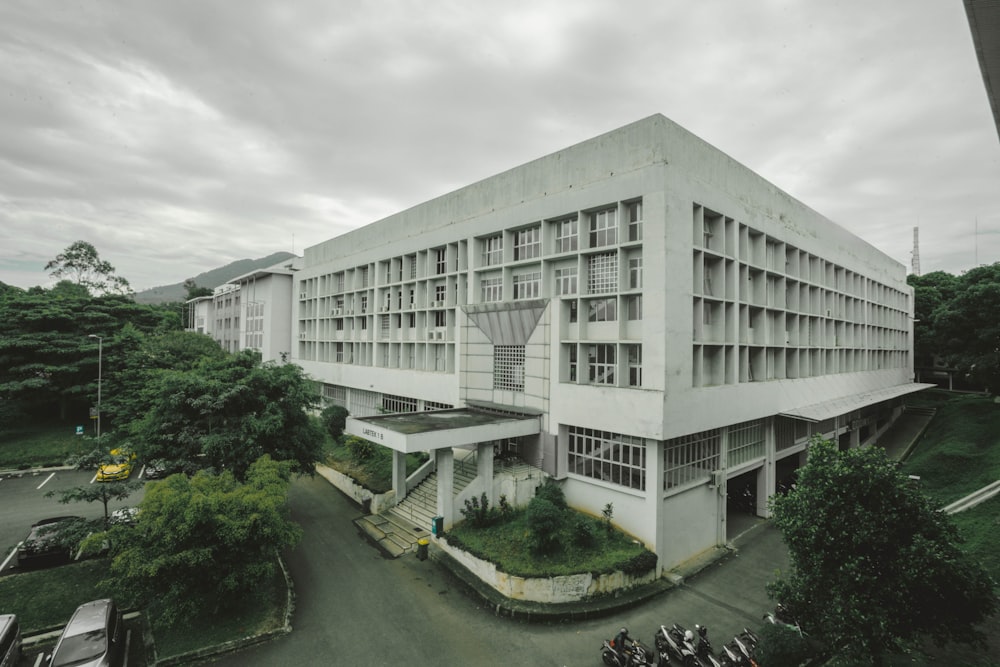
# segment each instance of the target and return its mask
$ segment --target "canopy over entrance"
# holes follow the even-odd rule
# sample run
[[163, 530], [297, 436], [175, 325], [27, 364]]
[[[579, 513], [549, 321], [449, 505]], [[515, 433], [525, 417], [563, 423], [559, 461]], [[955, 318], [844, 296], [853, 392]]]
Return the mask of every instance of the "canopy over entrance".
[[779, 413], [783, 416], [813, 422], [819, 422], [829, 419], [878, 403], [936, 386], [935, 384], [921, 383], [910, 383], [868, 392], [855, 394], [817, 403]]
[[402, 453], [410, 453], [464, 446], [476, 443], [538, 434], [540, 430], [540, 420], [538, 416], [515, 414], [498, 414], [473, 408], [460, 408], [444, 410], [402, 413], [359, 418], [347, 418], [345, 432], [380, 444]]

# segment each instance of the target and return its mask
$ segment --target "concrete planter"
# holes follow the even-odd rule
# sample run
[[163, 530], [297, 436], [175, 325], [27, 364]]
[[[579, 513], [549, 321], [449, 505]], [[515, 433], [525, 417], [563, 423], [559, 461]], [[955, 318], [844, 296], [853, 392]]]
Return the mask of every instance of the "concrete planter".
[[363, 507], [367, 506], [370, 513], [377, 514], [395, 506], [395, 493], [391, 490], [385, 493], [377, 494], [359, 485], [350, 477], [332, 468], [318, 463], [315, 470], [333, 485], [354, 500]]
[[449, 544], [446, 537], [436, 539], [436, 546], [485, 583], [506, 597], [515, 600], [552, 604], [579, 602], [597, 596], [613, 595], [619, 592], [656, 581], [655, 568], [639, 576], [625, 574], [620, 571], [596, 576], [590, 573], [542, 578], [527, 578], [508, 574], [497, 569], [495, 564], [480, 559]]

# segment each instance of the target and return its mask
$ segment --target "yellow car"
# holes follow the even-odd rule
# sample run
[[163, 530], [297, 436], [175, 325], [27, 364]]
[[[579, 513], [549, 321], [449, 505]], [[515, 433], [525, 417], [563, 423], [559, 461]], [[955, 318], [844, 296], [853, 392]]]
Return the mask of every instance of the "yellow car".
[[97, 474], [96, 479], [99, 482], [127, 480], [131, 473], [133, 465], [137, 455], [118, 449], [111, 449], [110, 454], [113, 462], [100, 464]]

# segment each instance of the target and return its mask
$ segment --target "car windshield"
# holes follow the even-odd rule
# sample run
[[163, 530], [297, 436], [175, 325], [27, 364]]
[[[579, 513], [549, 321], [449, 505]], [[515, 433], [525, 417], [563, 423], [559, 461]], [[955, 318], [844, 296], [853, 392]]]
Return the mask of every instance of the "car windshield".
[[102, 655], [106, 650], [106, 631], [102, 628], [75, 635], [65, 637], [51, 663], [51, 667], [68, 667], [88, 662]]

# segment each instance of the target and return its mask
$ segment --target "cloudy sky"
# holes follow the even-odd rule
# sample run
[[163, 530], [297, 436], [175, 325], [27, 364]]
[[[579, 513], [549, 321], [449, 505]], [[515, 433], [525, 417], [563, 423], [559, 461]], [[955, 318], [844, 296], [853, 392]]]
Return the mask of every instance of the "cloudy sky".
[[75, 240], [87, 240], [138, 290], [182, 280], [233, 260], [304, 248], [483, 178], [655, 113], [662, 113], [909, 267], [915, 225], [920, 227], [922, 271], [959, 271], [1000, 260], [1000, 149], [962, 2], [930, 0], [698, 0], [506, 0], [223, 2], [77, 0], [73, 3], [3, 0], [0, 17], [0, 281], [24, 287], [53, 284], [43, 266]]

